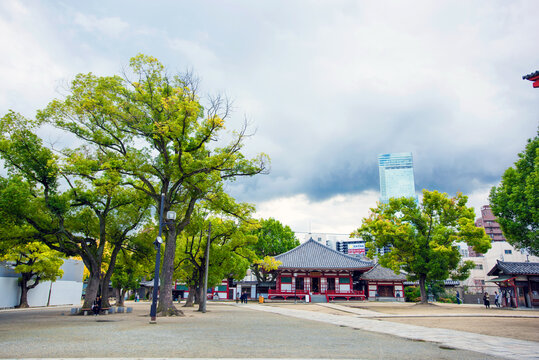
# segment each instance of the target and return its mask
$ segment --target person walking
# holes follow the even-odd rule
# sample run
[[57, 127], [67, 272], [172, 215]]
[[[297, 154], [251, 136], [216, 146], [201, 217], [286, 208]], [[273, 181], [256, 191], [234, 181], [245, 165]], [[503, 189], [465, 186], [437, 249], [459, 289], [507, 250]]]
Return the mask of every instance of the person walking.
[[498, 307], [496, 308], [501, 307], [500, 302], [500, 295], [496, 290], [495, 292], [495, 306]]
[[236, 304], [239, 302], [240, 298], [240, 292], [237, 292], [235, 302], [236, 300]]
[[456, 298], [457, 304], [460, 304], [461, 303], [460, 294], [458, 290], [456, 293]]
[[490, 297], [488, 293], [489, 292], [485, 292], [483, 298], [484, 304], [486, 309], [490, 308]]

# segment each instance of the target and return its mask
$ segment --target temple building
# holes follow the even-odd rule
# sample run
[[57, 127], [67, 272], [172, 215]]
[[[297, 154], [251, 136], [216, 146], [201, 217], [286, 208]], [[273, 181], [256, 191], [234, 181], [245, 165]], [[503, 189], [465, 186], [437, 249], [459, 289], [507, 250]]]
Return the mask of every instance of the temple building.
[[283, 298], [299, 298], [307, 301], [322, 302], [338, 299], [348, 300], [352, 299], [361, 300], [366, 299], [366, 282], [361, 279], [361, 275], [373, 268], [375, 264], [371, 261], [341, 253], [325, 246], [312, 239], [287, 252], [275, 257], [281, 264], [276, 271], [276, 284], [275, 289], [269, 289], [268, 299]]
[[501, 294], [501, 304], [505, 307], [535, 307], [539, 306], [539, 262], [506, 262], [498, 260], [496, 264], [488, 273], [489, 276], [495, 276], [497, 277], [488, 281], [495, 283], [499, 286], [499, 290]]
[[378, 300], [393, 299], [400, 301], [404, 301], [404, 282], [406, 281], [406, 277], [403, 273], [396, 274], [392, 269], [385, 268], [378, 264], [362, 275], [360, 279], [366, 282], [368, 289], [367, 297], [371, 299], [374, 298]]

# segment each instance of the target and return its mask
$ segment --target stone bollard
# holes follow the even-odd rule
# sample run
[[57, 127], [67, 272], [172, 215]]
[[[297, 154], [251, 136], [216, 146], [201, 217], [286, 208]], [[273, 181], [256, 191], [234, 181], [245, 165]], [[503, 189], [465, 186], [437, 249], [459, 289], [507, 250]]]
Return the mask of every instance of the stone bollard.
[[118, 313], [124, 313], [124, 307], [118, 307], [117, 310]]
[[127, 307], [126, 309], [126, 313], [132, 313], [133, 308], [131, 307]]
[[71, 308], [71, 315], [74, 315], [78, 313], [79, 312], [79, 308]]

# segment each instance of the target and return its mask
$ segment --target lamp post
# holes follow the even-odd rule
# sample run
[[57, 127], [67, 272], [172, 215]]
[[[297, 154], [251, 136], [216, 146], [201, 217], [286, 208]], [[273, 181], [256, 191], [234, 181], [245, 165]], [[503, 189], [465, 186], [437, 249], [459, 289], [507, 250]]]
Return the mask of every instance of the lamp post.
[[171, 221], [174, 221], [176, 217], [176, 213], [173, 211], [167, 211], [167, 220], [170, 220], [163, 223], [163, 215], [164, 207], [165, 195], [163, 192], [161, 195], [160, 213], [159, 218], [159, 226], [158, 235], [154, 243], [156, 250], [156, 260], [154, 278], [154, 283], [152, 299], [152, 303], [150, 311], [150, 324], [156, 324], [156, 316], [157, 302], [159, 283], [160, 261], [160, 249], [163, 242], [162, 235], [162, 225], [167, 224]]

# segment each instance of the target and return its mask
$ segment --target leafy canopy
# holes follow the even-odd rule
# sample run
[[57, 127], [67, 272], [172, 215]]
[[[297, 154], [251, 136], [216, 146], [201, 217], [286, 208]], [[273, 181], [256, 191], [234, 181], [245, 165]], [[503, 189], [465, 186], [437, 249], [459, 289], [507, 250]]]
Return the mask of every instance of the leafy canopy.
[[508, 168], [504, 173], [500, 185], [492, 188], [489, 199], [493, 212], [497, 219], [508, 242], [518, 248], [527, 250], [533, 255], [539, 255], [539, 135], [532, 139], [528, 140], [525, 150], [519, 154], [519, 158], [512, 167]]
[[377, 207], [372, 209], [369, 217], [364, 219], [361, 227], [351, 235], [366, 239], [370, 257], [374, 257], [376, 248], [390, 247], [391, 251], [378, 257], [381, 265], [392, 269], [396, 272], [402, 270], [406, 271], [411, 280], [419, 280], [422, 287], [422, 301], [426, 302], [425, 281], [445, 280], [450, 276], [455, 279], [467, 278], [473, 264], [460, 262], [461, 258], [458, 248], [457, 243], [464, 242], [473, 247], [476, 252], [485, 253], [490, 247], [490, 238], [485, 234], [484, 229], [475, 227], [474, 222], [474, 209], [466, 207], [467, 197], [459, 193], [455, 197], [449, 198], [446, 193], [423, 190], [423, 198], [421, 204], [417, 204], [413, 198], [391, 198], [388, 204], [379, 203]]

